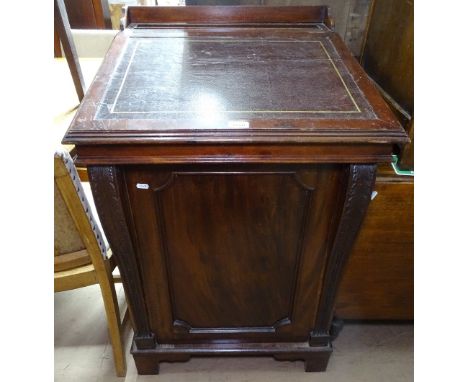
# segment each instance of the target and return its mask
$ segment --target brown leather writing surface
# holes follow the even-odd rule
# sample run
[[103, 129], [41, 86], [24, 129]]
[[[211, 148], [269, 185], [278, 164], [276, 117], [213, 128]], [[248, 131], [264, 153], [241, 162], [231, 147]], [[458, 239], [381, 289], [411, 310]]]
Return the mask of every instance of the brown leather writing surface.
[[[317, 119], [332, 118], [377, 118], [350, 77], [349, 73], [337, 59], [332, 46], [327, 39], [305, 33], [293, 39], [250, 36], [246, 37], [188, 38], [184, 36], [172, 37], [172, 30], [167, 30], [168, 37], [161, 33], [156, 37], [132, 38], [127, 47], [117, 68], [112, 82], [108, 88], [95, 119], [123, 119], [194, 120], [197, 126], [229, 127], [229, 123], [241, 118], [248, 120], [266, 118], [286, 119], [309, 118]], [[292, 91], [297, 86], [305, 86], [310, 90], [306, 93]]]
[[396, 142], [406, 141], [406, 135], [359, 66], [344, 47], [342, 41], [324, 25], [317, 23], [307, 28], [281, 27], [222, 27], [216, 28], [203, 26], [163, 27], [135, 24], [117, 36], [86, 98], [83, 102], [65, 138], [66, 142], [89, 141], [102, 141], [102, 130], [116, 143], [148, 142], [160, 139], [167, 141], [208, 141], [229, 139], [230, 141], [245, 142], [272, 140], [293, 141], [298, 139], [311, 141]]

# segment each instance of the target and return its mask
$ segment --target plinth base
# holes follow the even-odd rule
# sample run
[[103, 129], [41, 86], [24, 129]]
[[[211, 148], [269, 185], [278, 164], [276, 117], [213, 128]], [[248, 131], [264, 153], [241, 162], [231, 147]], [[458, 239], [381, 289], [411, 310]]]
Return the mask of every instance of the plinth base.
[[158, 345], [153, 349], [138, 350], [134, 343], [131, 350], [139, 375], [159, 374], [159, 362], [184, 362], [189, 360], [192, 356], [196, 357], [207, 356], [271, 356], [280, 361], [293, 361], [300, 360], [304, 361], [305, 369], [306, 372], [320, 372], [326, 370], [329, 358], [332, 352], [332, 345], [324, 346], [311, 346], [306, 342], [301, 343], [253, 343], [231, 344], [179, 344], [175, 345], [163, 344]]

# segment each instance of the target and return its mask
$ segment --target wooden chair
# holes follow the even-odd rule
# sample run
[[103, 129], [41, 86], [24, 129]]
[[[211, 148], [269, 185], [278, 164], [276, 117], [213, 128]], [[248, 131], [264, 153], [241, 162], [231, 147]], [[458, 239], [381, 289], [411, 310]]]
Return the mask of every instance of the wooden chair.
[[101, 291], [108, 323], [109, 335], [112, 346], [116, 372], [119, 377], [126, 375], [126, 364], [121, 334], [123, 326], [121, 322], [114, 282], [121, 280], [113, 277], [112, 273], [116, 265], [101, 229], [97, 214], [93, 212], [94, 206], [88, 202], [77, 172], [69, 153], [65, 150], [55, 152], [54, 161], [54, 216], [55, 220], [54, 261], [54, 288], [56, 292], [79, 288], [99, 283]]

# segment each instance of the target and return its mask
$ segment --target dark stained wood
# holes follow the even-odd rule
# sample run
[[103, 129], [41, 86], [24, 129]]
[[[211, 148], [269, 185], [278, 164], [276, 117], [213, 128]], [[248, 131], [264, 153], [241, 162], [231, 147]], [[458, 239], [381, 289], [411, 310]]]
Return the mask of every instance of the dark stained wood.
[[411, 143], [404, 146], [402, 154], [405, 158], [400, 158], [400, 165], [409, 170], [414, 168], [413, 157], [414, 138], [413, 134], [414, 92], [414, 7], [412, 0], [373, 0], [372, 8], [369, 18], [369, 24], [366, 38], [361, 58], [361, 63], [366, 71], [381, 88], [385, 98], [397, 115], [402, 116], [401, 121], [405, 129], [411, 136]]
[[397, 101], [389, 94], [377, 83], [374, 80], [374, 84], [381, 94], [384, 99], [387, 103], [391, 110], [395, 115], [398, 119], [407, 132], [408, 130], [407, 126], [411, 122], [412, 118], [411, 114], [399, 105]]
[[374, 3], [361, 61], [367, 73], [407, 111], [411, 114], [413, 113], [413, 83], [414, 79], [413, 64], [414, 51], [413, 4], [413, 0], [374, 0]]
[[[374, 189], [378, 193], [376, 198], [371, 202], [345, 271], [337, 297], [336, 316], [351, 320], [413, 320], [413, 263], [414, 259], [413, 250], [413, 212], [414, 182], [412, 177], [396, 175], [393, 168], [388, 164], [378, 166], [376, 182]], [[89, 179], [85, 168], [77, 168], [81, 181], [89, 182]]]
[[[350, 319], [413, 319], [413, 195], [414, 183], [411, 177], [396, 176], [390, 166], [380, 167], [376, 183], [377, 197], [371, 202], [367, 217], [364, 223], [349, 262], [338, 297], [336, 314], [340, 317]], [[374, 0], [369, 17], [369, 25], [361, 59], [364, 68], [378, 85], [383, 96], [410, 136], [411, 143], [404, 145], [400, 153], [399, 165], [401, 169], [409, 170], [414, 168], [413, 73], [413, 1], [401, 0]]]
[[108, 0], [64, 0], [65, 5], [68, 15], [70, 24], [72, 29], [112, 29]]
[[155, 345], [154, 335], [151, 331], [147, 322], [145, 301], [141, 289], [139, 272], [131, 239], [128, 230], [128, 226], [123, 206], [125, 195], [125, 191], [121, 189], [120, 171], [117, 167], [90, 166], [88, 170], [93, 196], [100, 219], [120, 271], [128, 300], [128, 306], [132, 316], [135, 334], [135, 343], [141, 348], [151, 348]]
[[[63, 142], [83, 142], [97, 144], [101, 139], [111, 139], [118, 144], [170, 142], [217, 142], [248, 143], [272, 141], [279, 143], [305, 142], [336, 143], [346, 142], [387, 144], [407, 142], [406, 134], [361, 68], [338, 37], [320, 24], [318, 28], [215, 28], [207, 26], [203, 28], [130, 28], [120, 33], [115, 39], [90, 91], [80, 107]], [[145, 102], [133, 102], [138, 98], [144, 98]], [[226, 49], [233, 43], [237, 49]], [[107, 132], [105, 138], [101, 133], [104, 128]], [[308, 7], [302, 12], [308, 14]]]
[[97, 21], [98, 20], [99, 20], [99, 24], [98, 25], [102, 27], [104, 29], [112, 29], [112, 23], [110, 13], [110, 9], [109, 5], [108, 0], [93, 0], [93, 5]]
[[[390, 162], [391, 157], [391, 147], [377, 144], [352, 144], [352, 141], [346, 144], [302, 144], [280, 145], [274, 143], [274, 137], [268, 137], [269, 144], [242, 145], [236, 144], [224, 144], [214, 137], [207, 136], [203, 139], [215, 141], [213, 143], [204, 145], [185, 144], [159, 145], [112, 145], [114, 138], [109, 134], [107, 144], [80, 146], [76, 148], [78, 165], [107, 164], [157, 164], [178, 163], [182, 164], [199, 163], [207, 164], [222, 163], [229, 163], [235, 160], [244, 163], [346, 163]], [[105, 137], [101, 135], [96, 139], [104, 143]], [[82, 141], [77, 139], [76, 143]]]
[[62, 57], [62, 54], [60, 40], [56, 27], [54, 25], [54, 57], [57, 58]]
[[189, 6], [177, 8], [161, 6], [157, 7], [139, 7], [129, 6], [127, 12], [127, 26], [134, 23], [199, 24], [220, 24], [227, 23], [231, 25], [235, 24], [262, 23], [323, 23], [327, 17], [328, 12], [326, 7], [316, 6], [308, 7], [294, 6], [272, 7], [252, 6], [229, 6], [225, 7], [201, 6]]
[[376, 165], [351, 165], [349, 169], [348, 182], [346, 190], [346, 194], [337, 232], [334, 239], [334, 243], [326, 266], [326, 270], [320, 304], [314, 328], [311, 334], [311, 341], [314, 341], [315, 336], [322, 337], [324, 333], [328, 333], [332, 322], [334, 311], [334, 303], [338, 286], [337, 280], [341, 280], [343, 270], [358, 232], [367, 210], [375, 180], [376, 172]]
[[[131, 302], [135, 333], [132, 351], [139, 374], [158, 373], [160, 362], [188, 360], [192, 356], [221, 355], [268, 355], [280, 360], [304, 360], [306, 371], [325, 371], [337, 326], [331, 324], [335, 296], [342, 271], [365, 213], [374, 181], [376, 163], [389, 161], [393, 144], [408, 141], [405, 132], [341, 40], [323, 24], [326, 7], [278, 8], [176, 8], [135, 8], [138, 20], [116, 37], [64, 140], [76, 145], [76, 163], [87, 166], [95, 200]], [[168, 26], [172, 23], [191, 23], [196, 21], [205, 25]], [[316, 13], [322, 16], [321, 22], [313, 24]]]
[[209, 346], [193, 345], [175, 345], [165, 349], [161, 348], [150, 351], [144, 351], [137, 349], [133, 345], [131, 352], [134, 357], [138, 373], [142, 375], [150, 375], [159, 373], [159, 362], [181, 362], [188, 361], [191, 356], [272, 356], [277, 360], [282, 361], [295, 361], [299, 360], [304, 361], [305, 372], [316, 372], [325, 371], [332, 351], [331, 346], [318, 347], [312, 347], [305, 343], [274, 343], [268, 344], [248, 343], [242, 344], [241, 350], [238, 345], [223, 344], [221, 345], [213, 344]]
[[93, 4], [91, 0], [64, 0], [65, 5], [68, 16], [70, 21], [70, 25], [75, 29], [96, 29], [97, 24]]
[[[142, 269], [143, 293], [147, 296], [151, 326], [157, 328], [158, 340], [166, 343], [223, 338], [246, 340], [252, 337], [266, 341], [288, 340], [306, 341], [309, 334], [308, 329], [313, 323], [318, 300], [316, 294], [321, 277], [326, 248], [321, 245], [332, 232], [331, 217], [335, 215], [337, 206], [336, 199], [345, 174], [344, 166], [282, 166], [254, 167], [216, 166], [173, 170], [151, 166], [126, 171], [126, 183], [136, 232], [134, 241], [139, 244], [138, 259]], [[136, 188], [138, 183], [148, 184], [148, 190]]]
[[379, 193], [370, 203], [369, 208], [346, 268], [337, 298], [336, 311], [337, 316], [345, 319], [374, 320], [413, 320], [413, 263], [414, 259], [413, 250], [413, 209], [414, 183], [412, 177], [395, 176], [392, 172], [385, 169], [379, 170], [374, 189]]
[[[225, 5], [234, 6], [239, 5], [288, 6], [307, 5], [311, 6], [318, 5], [327, 5], [329, 16], [325, 18], [324, 22], [330, 29], [335, 30], [335, 22], [336, 24], [336, 31], [343, 39], [348, 47], [355, 57], [360, 57], [364, 35], [366, 30], [366, 24], [369, 8], [373, 0], [328, 0], [325, 2], [321, 0], [223, 0], [185, 0], [185, 5]], [[329, 17], [331, 13], [333, 18]]]
[[398, 165], [403, 170], [414, 170], [414, 119], [412, 119], [409, 125], [408, 132], [411, 142], [404, 145], [401, 152], [399, 156], [399, 160]]
[[54, 24], [62, 45], [72, 77], [77, 95], [81, 102], [84, 97], [84, 87], [85, 89], [84, 81], [74, 43], [69, 24], [68, 19], [63, 0], [54, 0]]
[[398, 175], [392, 165], [388, 163], [378, 165], [378, 169], [376, 179], [376, 183], [401, 183], [414, 184], [414, 177], [406, 175]]

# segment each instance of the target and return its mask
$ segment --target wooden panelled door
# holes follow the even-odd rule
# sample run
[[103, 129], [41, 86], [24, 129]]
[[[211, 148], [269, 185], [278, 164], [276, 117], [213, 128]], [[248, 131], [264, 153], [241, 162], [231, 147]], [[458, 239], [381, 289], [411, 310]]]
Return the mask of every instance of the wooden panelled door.
[[266, 341], [291, 340], [306, 341], [313, 327], [320, 297], [318, 293], [329, 248], [327, 237], [333, 237], [334, 223], [331, 219], [341, 207], [344, 171], [341, 165], [321, 165], [304, 167], [222, 168], [208, 168], [128, 167], [125, 172], [129, 212], [135, 228], [133, 233], [147, 306], [150, 325], [158, 340], [167, 343], [197, 339], [224, 338], [254, 338]]

